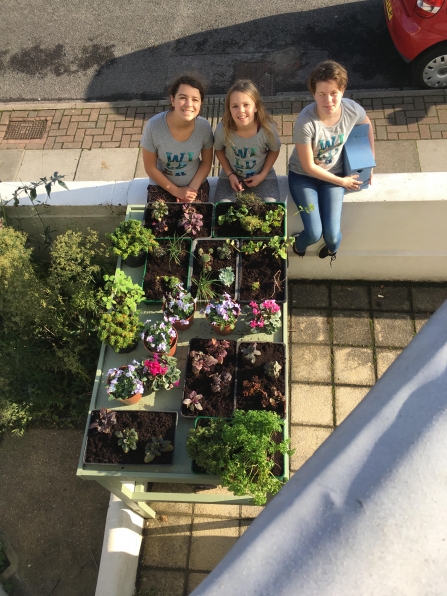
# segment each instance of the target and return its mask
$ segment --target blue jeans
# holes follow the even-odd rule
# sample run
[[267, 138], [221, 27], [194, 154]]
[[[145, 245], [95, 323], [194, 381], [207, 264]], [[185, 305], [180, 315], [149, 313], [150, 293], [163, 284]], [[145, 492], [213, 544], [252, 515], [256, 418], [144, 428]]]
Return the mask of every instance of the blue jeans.
[[304, 227], [304, 231], [300, 233], [295, 242], [296, 249], [300, 252], [304, 252], [308, 246], [317, 242], [323, 236], [326, 245], [331, 253], [335, 253], [339, 247], [342, 237], [340, 229], [340, 224], [345, 188], [308, 176], [289, 171], [288, 181], [291, 194], [296, 206], [306, 208], [313, 204], [313, 210], [308, 213], [301, 210], [300, 214]]

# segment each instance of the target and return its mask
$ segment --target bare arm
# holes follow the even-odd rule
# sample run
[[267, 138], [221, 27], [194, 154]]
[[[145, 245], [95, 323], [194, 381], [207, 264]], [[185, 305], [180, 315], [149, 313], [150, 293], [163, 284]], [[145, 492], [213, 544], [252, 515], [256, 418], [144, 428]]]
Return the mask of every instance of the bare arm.
[[312, 148], [310, 144], [298, 144], [297, 142], [296, 147], [300, 162], [304, 170], [309, 176], [343, 187], [350, 190], [355, 190], [359, 188], [361, 183], [357, 181], [358, 175], [341, 177], [337, 176], [315, 164]]
[[266, 157], [263, 168], [260, 173], [245, 179], [244, 181], [248, 187], [255, 187], [261, 183], [265, 178], [273, 166], [277, 159], [279, 155], [280, 151], [273, 151], [269, 150]]
[[215, 153], [222, 167], [230, 182], [232, 189], [236, 192], [243, 190], [243, 187], [239, 180], [237, 176], [233, 171], [231, 166], [225, 154], [225, 148], [220, 150], [216, 150]]
[[200, 186], [204, 181], [208, 175], [211, 169], [212, 164], [213, 152], [213, 147], [208, 149], [202, 149], [201, 154], [201, 162], [199, 167], [196, 173], [190, 183], [189, 188], [197, 191]]
[[143, 160], [145, 171], [155, 183], [167, 191], [175, 197], [184, 200], [194, 200], [197, 193], [186, 187], [178, 187], [165, 176], [157, 167], [157, 156], [155, 152], [150, 152], [143, 148]]

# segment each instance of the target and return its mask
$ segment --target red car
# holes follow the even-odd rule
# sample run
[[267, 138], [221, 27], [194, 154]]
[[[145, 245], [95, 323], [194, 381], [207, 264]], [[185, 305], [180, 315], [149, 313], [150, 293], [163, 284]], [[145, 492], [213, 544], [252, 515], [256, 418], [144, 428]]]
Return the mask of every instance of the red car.
[[389, 31], [396, 48], [406, 62], [411, 62], [417, 85], [424, 88], [440, 88], [447, 87], [447, 0], [384, 0], [385, 15]]

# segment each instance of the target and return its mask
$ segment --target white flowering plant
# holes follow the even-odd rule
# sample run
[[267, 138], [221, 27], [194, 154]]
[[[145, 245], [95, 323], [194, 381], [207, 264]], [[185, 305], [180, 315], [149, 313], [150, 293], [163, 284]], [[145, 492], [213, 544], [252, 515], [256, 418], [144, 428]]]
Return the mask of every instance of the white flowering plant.
[[141, 335], [142, 338], [147, 349], [154, 352], [163, 353], [169, 352], [172, 341], [177, 335], [177, 333], [171, 322], [165, 317], [160, 321], [156, 321], [152, 323], [150, 319], [145, 322], [145, 329]]
[[234, 329], [237, 319], [241, 311], [240, 305], [232, 299], [228, 293], [224, 293], [216, 299], [212, 299], [206, 307], [200, 312], [206, 314], [212, 326], [218, 327], [221, 329], [228, 327]]
[[174, 289], [164, 294], [163, 298], [164, 312], [169, 322], [173, 324], [177, 322], [182, 324], [186, 324], [189, 317], [194, 313], [195, 301], [190, 292], [187, 292], [180, 282]]
[[124, 400], [132, 397], [138, 393], [143, 393], [144, 387], [142, 377], [142, 369], [141, 364], [134, 360], [132, 364], [128, 364], [127, 366], [118, 368], [112, 368], [108, 370], [108, 378], [106, 386], [106, 390], [109, 396], [109, 400], [120, 399]]

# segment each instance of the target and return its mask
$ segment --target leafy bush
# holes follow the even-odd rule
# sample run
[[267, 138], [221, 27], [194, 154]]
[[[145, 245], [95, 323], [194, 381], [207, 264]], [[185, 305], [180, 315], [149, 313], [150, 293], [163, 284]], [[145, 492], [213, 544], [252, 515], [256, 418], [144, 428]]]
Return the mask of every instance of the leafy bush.
[[100, 346], [96, 335], [97, 319], [101, 312], [102, 275], [107, 254], [105, 247], [99, 244], [96, 232], [85, 234], [69, 231], [52, 240], [50, 262], [44, 264], [35, 262], [32, 249], [28, 248], [26, 235], [6, 226], [0, 229], [0, 353], [0, 433], [7, 429], [21, 433], [30, 421], [53, 422], [62, 419], [82, 419], [86, 414]]
[[189, 456], [209, 474], [221, 476], [222, 485], [228, 487], [236, 496], [251, 495], [255, 505], [265, 505], [267, 493], [276, 494], [284, 484], [272, 474], [274, 463], [273, 457], [276, 452], [293, 454], [289, 447], [290, 439], [284, 440], [277, 444], [273, 439], [274, 434], [282, 431], [282, 424], [278, 415], [272, 412], [262, 411], [235, 411], [231, 419], [216, 418], [208, 419], [208, 426], [200, 426], [190, 431], [187, 441], [187, 451]]
[[144, 228], [142, 224], [139, 220], [130, 219], [122, 222], [112, 233], [106, 235], [112, 245], [114, 254], [126, 259], [130, 256], [137, 256], [142, 252], [153, 252], [158, 244], [153, 233], [150, 229]]

